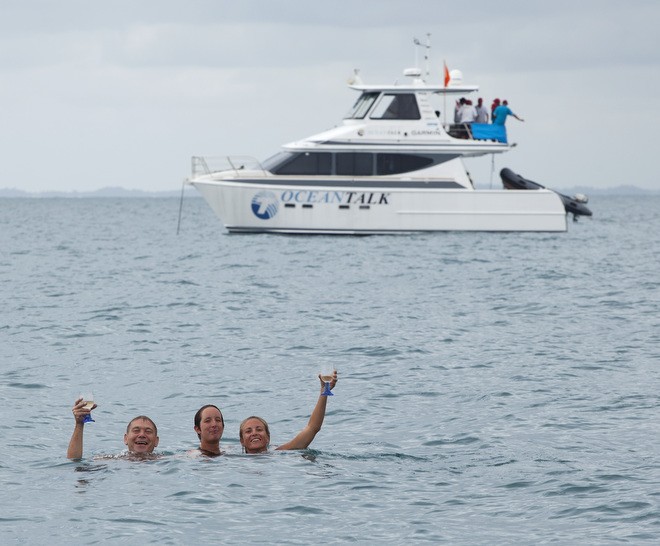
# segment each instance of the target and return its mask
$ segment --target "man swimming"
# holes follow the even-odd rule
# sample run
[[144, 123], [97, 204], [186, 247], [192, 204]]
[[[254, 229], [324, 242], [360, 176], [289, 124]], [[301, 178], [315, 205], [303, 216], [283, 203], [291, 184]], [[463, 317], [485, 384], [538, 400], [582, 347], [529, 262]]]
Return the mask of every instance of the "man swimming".
[[[153, 453], [154, 449], [158, 446], [159, 440], [156, 426], [152, 419], [146, 416], [142, 415], [134, 418], [129, 422], [124, 435], [124, 442], [128, 449], [129, 455], [136, 455], [140, 458], [146, 458]], [[67, 451], [67, 458], [72, 459], [81, 459], [83, 455], [83, 445], [84, 423], [85, 418], [91, 411], [97, 407], [95, 403], [91, 408], [87, 407], [82, 398], [78, 398], [74, 404], [72, 411], [74, 415], [75, 423], [75, 427], [71, 437]]]

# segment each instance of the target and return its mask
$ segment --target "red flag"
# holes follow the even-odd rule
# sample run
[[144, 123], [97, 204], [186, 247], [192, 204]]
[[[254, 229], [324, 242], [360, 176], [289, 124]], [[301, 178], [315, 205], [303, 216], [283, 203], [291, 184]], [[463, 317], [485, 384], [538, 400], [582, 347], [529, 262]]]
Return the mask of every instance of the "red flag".
[[446, 64], [446, 62], [444, 62], [444, 86], [447, 87], [450, 80], [450, 76], [448, 68]]

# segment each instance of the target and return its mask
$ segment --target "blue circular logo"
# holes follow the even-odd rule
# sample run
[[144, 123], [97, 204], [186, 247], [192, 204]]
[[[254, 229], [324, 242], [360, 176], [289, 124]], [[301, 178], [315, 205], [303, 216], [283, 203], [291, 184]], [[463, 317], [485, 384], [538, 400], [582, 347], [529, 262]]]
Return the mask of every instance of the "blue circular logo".
[[269, 191], [263, 191], [256, 194], [252, 199], [251, 206], [253, 213], [259, 218], [265, 220], [272, 218], [277, 214], [279, 204], [276, 195]]

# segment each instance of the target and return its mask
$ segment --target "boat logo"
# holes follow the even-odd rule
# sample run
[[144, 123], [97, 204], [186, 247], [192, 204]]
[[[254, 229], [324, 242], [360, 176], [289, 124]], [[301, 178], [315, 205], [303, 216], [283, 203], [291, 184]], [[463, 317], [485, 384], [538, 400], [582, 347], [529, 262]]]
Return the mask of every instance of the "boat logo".
[[269, 191], [263, 191], [254, 195], [254, 196], [251, 202], [251, 207], [254, 214], [259, 218], [265, 220], [272, 218], [278, 213], [278, 200], [275, 194]]

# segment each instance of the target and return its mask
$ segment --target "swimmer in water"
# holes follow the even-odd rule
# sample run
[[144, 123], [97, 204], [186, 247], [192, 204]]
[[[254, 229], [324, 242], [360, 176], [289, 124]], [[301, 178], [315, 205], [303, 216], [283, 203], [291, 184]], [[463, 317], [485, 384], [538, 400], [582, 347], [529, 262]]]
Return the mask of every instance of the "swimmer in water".
[[[270, 432], [267, 422], [260, 417], [252, 416], [246, 419], [240, 424], [239, 439], [245, 453], [251, 454], [267, 452], [270, 442]], [[328, 396], [319, 395], [316, 405], [306, 426], [290, 441], [274, 449], [277, 450], [297, 450], [306, 449], [311, 443], [321, 428], [324, 420]], [[334, 388], [337, 382], [337, 370], [332, 373], [332, 379], [329, 384], [330, 389]], [[323, 392], [325, 384], [320, 374], [321, 392]]]
[[191, 455], [199, 454], [211, 457], [217, 456], [223, 453], [220, 448], [220, 442], [224, 429], [224, 419], [221, 411], [214, 405], [208, 404], [200, 408], [196, 413], [194, 417], [194, 429], [200, 440], [199, 448], [188, 452]]
[[[127, 427], [124, 436], [124, 442], [127, 447], [130, 456], [137, 456], [137, 458], [151, 458], [154, 450], [158, 445], [159, 439], [155, 423], [148, 416], [137, 416], [130, 421]], [[85, 407], [85, 403], [82, 398], [78, 398], [74, 404], [72, 411], [74, 415], [75, 423], [75, 427], [69, 443], [67, 454], [67, 458], [72, 459], [81, 459], [83, 455], [83, 444], [84, 422], [85, 416], [98, 406], [95, 404], [90, 408]]]

